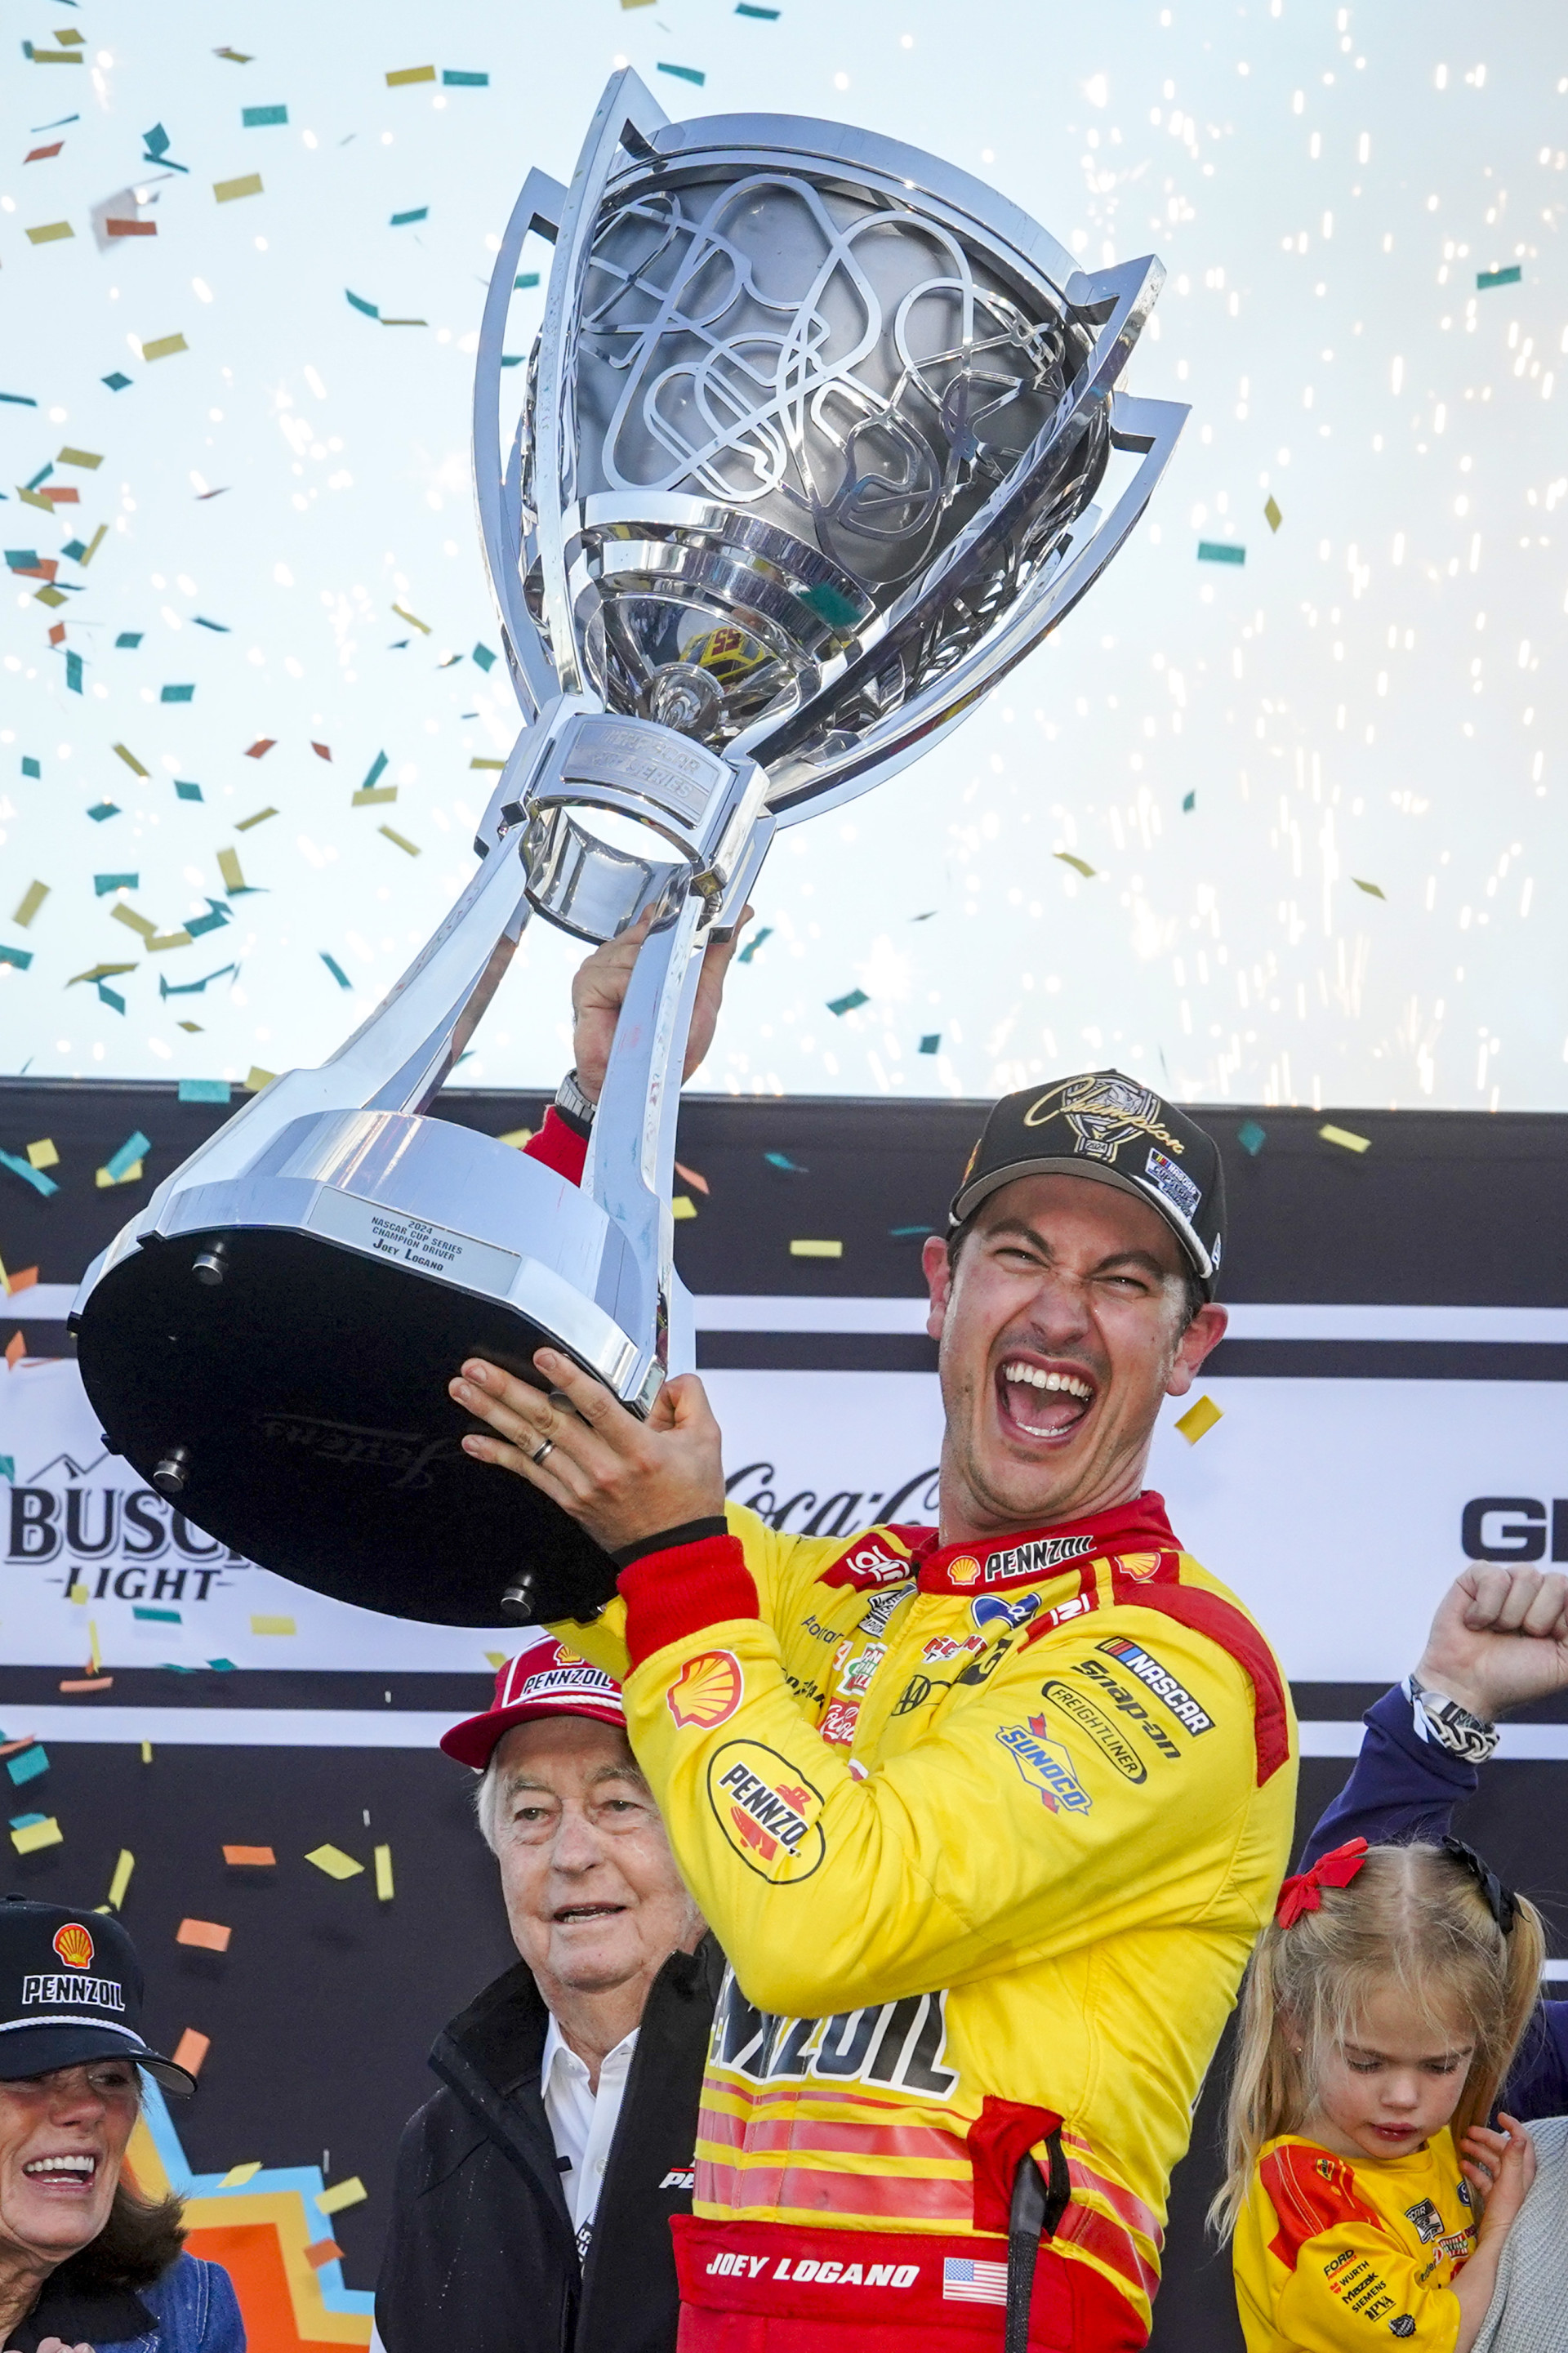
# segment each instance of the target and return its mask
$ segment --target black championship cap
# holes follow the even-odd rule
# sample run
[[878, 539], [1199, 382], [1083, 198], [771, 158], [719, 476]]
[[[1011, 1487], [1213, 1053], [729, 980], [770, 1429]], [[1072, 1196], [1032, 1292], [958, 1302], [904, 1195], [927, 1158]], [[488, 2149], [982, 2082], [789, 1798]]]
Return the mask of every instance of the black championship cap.
[[0, 2081], [15, 2081], [110, 2057], [126, 2059], [148, 2070], [164, 2089], [184, 2096], [195, 2090], [195, 2079], [185, 2069], [149, 2049], [141, 2036], [143, 1978], [132, 1940], [123, 1926], [109, 1914], [74, 1911], [15, 1895], [0, 1899]]
[[1036, 1174], [1064, 1173], [1102, 1183], [1145, 1200], [1174, 1231], [1207, 1299], [1213, 1297], [1222, 1254], [1225, 1204], [1222, 1164], [1214, 1139], [1185, 1114], [1142, 1084], [1113, 1070], [1083, 1074], [1008, 1095], [994, 1105], [951, 1207], [950, 1226], [956, 1229], [990, 1194], [1018, 1178]]

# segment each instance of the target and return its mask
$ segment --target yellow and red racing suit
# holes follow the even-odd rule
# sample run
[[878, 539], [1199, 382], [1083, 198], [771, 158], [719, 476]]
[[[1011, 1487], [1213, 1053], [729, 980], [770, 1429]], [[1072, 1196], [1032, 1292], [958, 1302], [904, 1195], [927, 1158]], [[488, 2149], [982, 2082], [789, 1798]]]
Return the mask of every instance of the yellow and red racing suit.
[[1477, 2244], [1473, 2214], [1451, 2134], [1445, 2127], [1409, 2158], [1349, 2162], [1297, 2136], [1284, 2136], [1265, 2144], [1237, 2228], [1233, 2253], [1237, 2305], [1249, 2353], [1348, 2353], [1392, 2337], [1426, 2353], [1452, 2353], [1463, 2315], [1451, 2283]]
[[935, 1531], [879, 1526], [851, 1539], [783, 1535], [739, 1507], [623, 1569], [619, 1598], [595, 1625], [552, 1630], [624, 1681], [628, 1728], [686, 1879], [731, 1963], [713, 2032], [699, 2126], [694, 2213], [676, 2222], [685, 2347], [755, 2346], [810, 2353], [851, 2327], [862, 2345], [917, 2324], [950, 2353], [1000, 2342], [1013, 2170], [1060, 2123], [1071, 2201], [1037, 2270], [1031, 2328], [1038, 2347], [1138, 2348], [1147, 2339], [1170, 2171], [1188, 2142], [1192, 2106], [1286, 1862], [1296, 1784], [1292, 1715], [1276, 1660], [1250, 1617], [1176, 1543], [1157, 1494], [1112, 1512], [987, 1544], [940, 1546]]

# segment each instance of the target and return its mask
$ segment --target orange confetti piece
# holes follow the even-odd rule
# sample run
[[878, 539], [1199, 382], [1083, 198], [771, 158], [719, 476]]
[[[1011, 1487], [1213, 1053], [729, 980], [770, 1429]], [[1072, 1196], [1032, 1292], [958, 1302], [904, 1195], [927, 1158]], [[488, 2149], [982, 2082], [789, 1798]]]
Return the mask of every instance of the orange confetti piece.
[[259, 738], [256, 740], [242, 755], [260, 760], [274, 746], [277, 739]]
[[27, 1352], [24, 1334], [18, 1329], [14, 1334], [5, 1351], [5, 1359], [8, 1369], [14, 1370]]
[[276, 1860], [274, 1850], [268, 1846], [232, 1845], [225, 1844], [222, 1851], [225, 1863], [232, 1867], [275, 1867]]
[[187, 2028], [182, 2033], [172, 2055], [173, 2063], [194, 2076], [198, 2075], [210, 2048], [211, 2038], [194, 2029]]
[[330, 746], [311, 740], [311, 748], [319, 757], [329, 762], [332, 761], [332, 754]]
[[685, 1181], [704, 1196], [709, 1196], [710, 1188], [707, 1180], [697, 1172], [679, 1164], [675, 1163], [676, 1173]]
[[176, 1934], [176, 1941], [179, 1945], [211, 1950], [219, 1953], [226, 1952], [232, 1934], [231, 1928], [226, 1926], [192, 1918], [182, 1919]]
[[313, 2270], [319, 2270], [328, 2263], [342, 2259], [343, 2251], [333, 2239], [329, 2238], [308, 2246], [305, 2252], [306, 2259]]
[[112, 1686], [114, 1678], [110, 1675], [61, 1680], [58, 1687], [62, 1694], [76, 1694], [95, 1692], [108, 1689]]

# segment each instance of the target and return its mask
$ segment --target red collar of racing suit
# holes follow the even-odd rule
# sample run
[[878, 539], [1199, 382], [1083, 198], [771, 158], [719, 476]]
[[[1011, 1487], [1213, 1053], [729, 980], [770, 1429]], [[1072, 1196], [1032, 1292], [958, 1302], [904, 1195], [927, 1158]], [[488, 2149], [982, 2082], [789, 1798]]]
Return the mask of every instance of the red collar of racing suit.
[[[940, 1545], [938, 1530], [904, 1526], [890, 1527], [889, 1532], [905, 1546], [922, 1592], [967, 1592], [1039, 1581], [1082, 1560], [1115, 1554], [1126, 1573], [1142, 1581], [1156, 1573], [1163, 1556], [1180, 1552], [1160, 1493], [1146, 1491], [1127, 1503], [1087, 1518], [1049, 1524], [1036, 1530], [1008, 1532], [991, 1540]], [[832, 1571], [825, 1581], [862, 1581], [855, 1572], [862, 1546], [857, 1545], [848, 1557], [851, 1575], [842, 1580]], [[892, 1557], [886, 1555], [881, 1575], [866, 1574], [867, 1583], [892, 1582]]]

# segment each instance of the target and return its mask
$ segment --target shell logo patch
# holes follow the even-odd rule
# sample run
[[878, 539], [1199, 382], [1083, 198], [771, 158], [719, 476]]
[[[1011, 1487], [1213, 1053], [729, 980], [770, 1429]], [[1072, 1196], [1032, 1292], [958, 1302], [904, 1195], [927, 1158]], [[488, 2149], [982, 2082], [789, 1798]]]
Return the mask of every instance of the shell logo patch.
[[962, 1556], [948, 1565], [947, 1575], [951, 1584], [960, 1587], [973, 1586], [979, 1580], [982, 1571], [981, 1563], [972, 1556]]
[[1162, 1555], [1157, 1552], [1140, 1552], [1117, 1556], [1117, 1566], [1128, 1575], [1140, 1581], [1144, 1581], [1155, 1575], [1161, 1564]]
[[69, 1968], [85, 1970], [90, 1967], [95, 1952], [94, 1941], [86, 1927], [77, 1923], [67, 1923], [58, 1930], [52, 1941], [54, 1949], [61, 1961]]
[[706, 1790], [715, 1820], [730, 1846], [752, 1870], [775, 1886], [791, 1885], [806, 1880], [819, 1868], [825, 1852], [825, 1837], [816, 1818], [822, 1803], [821, 1792], [809, 1783], [794, 1762], [761, 1742], [736, 1740], [722, 1745], [709, 1760]]
[[729, 1651], [710, 1651], [688, 1661], [675, 1683], [666, 1692], [667, 1704], [677, 1727], [711, 1729], [720, 1726], [735, 1714], [743, 1694], [743, 1676], [738, 1660]]

